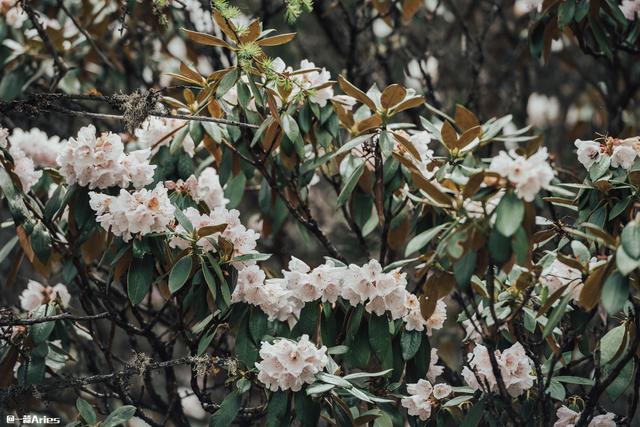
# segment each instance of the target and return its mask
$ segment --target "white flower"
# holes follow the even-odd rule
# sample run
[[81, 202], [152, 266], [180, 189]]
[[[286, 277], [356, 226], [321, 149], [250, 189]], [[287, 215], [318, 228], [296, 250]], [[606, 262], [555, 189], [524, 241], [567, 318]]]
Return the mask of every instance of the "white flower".
[[529, 98], [527, 104], [527, 111], [530, 124], [537, 127], [544, 127], [556, 121], [560, 112], [560, 105], [558, 99], [555, 97], [549, 97], [536, 93], [532, 93]]
[[159, 182], [153, 190], [143, 189], [130, 193], [122, 188], [118, 196], [112, 196], [94, 192], [90, 192], [90, 206], [96, 213], [96, 220], [106, 230], [117, 236], [122, 237], [124, 241], [128, 241], [135, 235], [145, 235], [151, 233], [164, 232], [172, 221], [175, 209], [168, 198], [167, 189]]
[[48, 137], [46, 133], [37, 128], [33, 128], [27, 132], [21, 129], [14, 129], [11, 135], [8, 139], [12, 148], [21, 150], [26, 156], [31, 159], [36, 166], [43, 167], [50, 167], [52, 168], [57, 166], [57, 157], [61, 149], [60, 139], [56, 136]]
[[551, 295], [563, 286], [568, 285], [564, 293], [571, 292], [574, 300], [578, 300], [583, 286], [582, 277], [582, 273], [578, 270], [568, 266], [557, 259], [556, 259], [541, 273], [540, 282], [548, 288], [549, 295]]
[[12, 146], [9, 150], [9, 152], [13, 158], [14, 164], [13, 172], [17, 175], [20, 180], [23, 192], [28, 192], [39, 180], [44, 172], [35, 169], [35, 164], [30, 158], [26, 156], [24, 152]]
[[407, 392], [411, 395], [402, 399], [401, 403], [403, 407], [407, 408], [409, 415], [418, 416], [420, 420], [425, 421], [430, 418], [432, 407], [430, 400], [429, 400], [432, 394], [433, 388], [430, 382], [421, 378], [417, 383], [411, 384], [407, 384]]
[[[189, 125], [185, 120], [169, 118], [164, 118], [152, 116], [145, 120], [139, 128], [135, 130], [135, 135], [141, 146], [150, 150], [154, 155], [158, 150], [161, 147], [170, 145], [176, 135], [184, 128]], [[187, 131], [182, 142], [182, 149], [193, 158], [195, 148], [195, 143]]]
[[52, 287], [43, 285], [35, 280], [30, 280], [27, 285], [27, 289], [23, 291], [19, 298], [20, 300], [21, 308], [26, 311], [34, 311], [43, 304], [53, 301], [58, 300], [61, 304], [63, 308], [67, 308], [71, 297], [66, 286], [62, 284], [58, 284]]
[[219, 180], [219, 177], [216, 170], [212, 167], [208, 167], [202, 170], [198, 178], [195, 190], [194, 200], [198, 201], [202, 201], [212, 210], [219, 207], [225, 207], [229, 200], [224, 196], [224, 192]]
[[285, 390], [299, 391], [304, 384], [314, 383], [316, 374], [322, 371], [328, 362], [328, 358], [326, 354], [327, 349], [324, 345], [319, 349], [309, 341], [309, 337], [305, 333], [297, 342], [282, 338], [276, 340], [271, 344], [265, 341], [261, 342], [260, 355], [261, 361], [255, 365], [259, 372], [257, 377], [270, 391]]
[[435, 348], [431, 348], [430, 357], [430, 361], [428, 370], [426, 376], [430, 382], [435, 383], [437, 377], [441, 375], [444, 371], [444, 367], [437, 365], [438, 359], [439, 361], [438, 354], [438, 350]]
[[599, 143], [595, 141], [585, 141], [577, 139], [574, 144], [577, 149], [578, 161], [588, 170], [595, 163], [599, 162], [601, 157], [601, 148]]
[[640, 15], [640, 0], [623, 0], [620, 8], [626, 19], [633, 21], [636, 17], [636, 16]]
[[548, 162], [548, 152], [544, 147], [528, 158], [518, 155], [513, 149], [508, 155], [505, 151], [501, 151], [497, 156], [492, 159], [489, 169], [508, 179], [515, 187], [516, 196], [528, 202], [533, 201], [540, 190], [548, 187], [555, 174]]
[[103, 189], [114, 186], [125, 188], [131, 183], [138, 189], [152, 182], [155, 165], [149, 165], [150, 150], [135, 151], [127, 155], [124, 151], [124, 146], [119, 135], [109, 133], [104, 133], [96, 138], [96, 129], [92, 124], [79, 130], [77, 139], [72, 138], [64, 144], [57, 160], [60, 165], [60, 172], [70, 185], [77, 183], [81, 186], [86, 186], [91, 189], [98, 188]]
[[[580, 418], [581, 413], [575, 411], [563, 405], [556, 412], [557, 421], [553, 425], [553, 427], [574, 427]], [[594, 416], [588, 425], [588, 427], [615, 427], [616, 423], [612, 420], [615, 418], [615, 414], [611, 413], [606, 413], [606, 414]]]
[[[328, 100], [333, 97], [333, 88], [331, 82], [331, 73], [324, 68], [317, 70], [314, 63], [305, 59], [300, 62], [300, 69], [290, 78], [294, 81], [291, 93], [289, 97], [291, 99], [302, 91], [308, 94], [308, 98], [310, 102], [315, 103], [322, 107], [326, 106]], [[277, 59], [273, 61], [273, 66], [276, 70], [281, 67], [280, 62], [276, 63]], [[286, 72], [293, 72], [292, 68], [287, 68]], [[305, 70], [311, 70], [313, 71], [302, 72]]]
[[7, 142], [9, 134], [9, 133], [8, 129], [0, 127], [0, 148], [2, 148], [6, 149], [7, 147]]
[[542, 0], [516, 0], [514, 7], [514, 14], [517, 16], [521, 16], [529, 13], [535, 9], [540, 9], [542, 5]]
[[408, 331], [416, 330], [419, 331], [423, 331], [427, 323], [422, 314], [420, 308], [420, 304], [418, 299], [414, 294], [409, 294], [406, 299], [405, 306], [406, 310], [406, 314], [404, 315], [403, 320], [405, 323], [405, 329]]
[[598, 415], [593, 418], [587, 427], [616, 427], [616, 424], [614, 420], [616, 414], [612, 413], [605, 413], [607, 414]]
[[[498, 351], [495, 352], [496, 361], [500, 370], [501, 376], [508, 393], [513, 397], [516, 397], [532, 387], [535, 376], [531, 375], [531, 362], [520, 343], [517, 342], [502, 353]], [[496, 392], [499, 388], [493, 371], [489, 354], [487, 348], [481, 344], [477, 344], [472, 353], [467, 355], [470, 368], [465, 366], [462, 371], [462, 375], [469, 386], [475, 389], [480, 389], [486, 392]], [[486, 383], [490, 388], [486, 391]]]
[[0, 0], [0, 15], [4, 15], [5, 21], [7, 25], [15, 29], [20, 29], [25, 21], [27, 20], [27, 15], [23, 10], [20, 4], [19, 0]]
[[636, 158], [638, 154], [632, 147], [624, 145], [616, 145], [613, 149], [611, 157], [611, 167], [620, 167], [626, 170], [630, 169], [633, 165]]
[[573, 427], [578, 420], [580, 414], [574, 411], [563, 405], [557, 410], [556, 415], [559, 419], [554, 423], [553, 427]]
[[451, 394], [452, 390], [451, 386], [448, 384], [444, 383], [440, 383], [433, 386], [433, 395], [436, 399], [441, 400], [447, 397]]
[[447, 315], [446, 310], [446, 305], [442, 299], [437, 301], [436, 307], [434, 312], [431, 316], [427, 321], [427, 335], [432, 335], [433, 330], [442, 328], [446, 319]]
[[177, 391], [181, 401], [182, 408], [186, 416], [199, 420], [204, 419], [207, 413], [202, 407], [201, 403], [197, 396], [187, 387], [178, 387]]

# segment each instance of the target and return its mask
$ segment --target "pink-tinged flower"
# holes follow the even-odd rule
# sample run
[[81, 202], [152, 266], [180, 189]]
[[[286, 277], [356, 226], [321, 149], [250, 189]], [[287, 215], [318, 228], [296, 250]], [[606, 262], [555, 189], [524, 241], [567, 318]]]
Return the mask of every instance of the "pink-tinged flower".
[[635, 20], [636, 16], [640, 16], [640, 0], [623, 0], [621, 6], [620, 4], [620, 9], [624, 15], [626, 19], [631, 21]]
[[[535, 376], [531, 375], [531, 362], [520, 343], [517, 342], [502, 353], [498, 351], [495, 352], [496, 361], [500, 370], [501, 377], [508, 392], [512, 397], [516, 397], [532, 387]], [[490, 392], [492, 393], [498, 391], [498, 384], [491, 363], [490, 357], [487, 349], [484, 345], [477, 344], [472, 353], [468, 354], [469, 367], [465, 366], [462, 372], [463, 377], [469, 386], [475, 389], [481, 389], [486, 393]]]
[[636, 158], [638, 154], [632, 147], [625, 145], [618, 145], [613, 148], [611, 159], [611, 167], [620, 167], [626, 170], [630, 169], [633, 165]]
[[577, 149], [578, 160], [588, 171], [592, 165], [600, 161], [601, 157], [601, 146], [598, 142], [594, 141], [585, 141], [578, 139], [573, 143]]
[[542, 128], [557, 121], [560, 113], [560, 105], [558, 99], [553, 96], [548, 96], [536, 93], [532, 93], [529, 98], [527, 104], [527, 112], [530, 124], [536, 127]]
[[556, 259], [545, 269], [544, 269], [540, 278], [540, 282], [547, 287], [549, 294], [551, 295], [563, 286], [567, 285], [567, 288], [564, 293], [570, 292], [574, 300], [578, 300], [583, 287], [582, 274], [579, 270], [568, 266]]
[[36, 170], [34, 162], [20, 150], [16, 149], [12, 146], [9, 151], [13, 159], [14, 165], [13, 171], [18, 177], [20, 181], [23, 192], [28, 192], [39, 180], [42, 176], [43, 172], [40, 170]]
[[21, 150], [25, 156], [31, 159], [37, 167], [48, 167], [52, 168], [57, 167], [57, 157], [62, 147], [60, 142], [60, 138], [56, 136], [50, 137], [44, 132], [37, 128], [33, 128], [27, 132], [21, 129], [14, 129], [11, 135], [8, 139], [13, 148]]
[[430, 382], [421, 378], [417, 383], [411, 384], [407, 384], [407, 391], [410, 395], [400, 400], [403, 407], [407, 408], [409, 415], [418, 416], [423, 422], [430, 418], [432, 409], [430, 398], [432, 394], [433, 388]]
[[[164, 146], [169, 146], [178, 133], [184, 128], [186, 128], [188, 124], [185, 120], [169, 118], [149, 117], [142, 124], [139, 128], [135, 130], [135, 135], [139, 142], [141, 147], [149, 150], [153, 154], [157, 153], [158, 149]], [[195, 150], [195, 144], [189, 133], [185, 134], [181, 147], [189, 156], [193, 157]]]
[[508, 154], [503, 150], [497, 156], [492, 159], [489, 170], [495, 172], [509, 180], [515, 187], [516, 196], [528, 202], [533, 201], [540, 190], [548, 188], [555, 174], [548, 162], [548, 152], [544, 147], [528, 158], [519, 155], [512, 149]]
[[440, 383], [433, 386], [433, 395], [436, 399], [441, 400], [447, 397], [451, 394], [452, 390], [451, 386], [448, 384], [444, 383]]
[[60, 172], [65, 178], [69, 184], [75, 184], [92, 189], [97, 188], [104, 189], [115, 186], [126, 188], [131, 184], [137, 189], [152, 183], [156, 166], [149, 164], [150, 150], [141, 150], [126, 154], [120, 136], [109, 132], [96, 136], [96, 130], [93, 124], [80, 129], [77, 138], [70, 138], [63, 146], [57, 158], [60, 168]]
[[169, 224], [173, 222], [175, 209], [168, 198], [167, 189], [159, 182], [153, 190], [143, 189], [130, 193], [122, 188], [118, 196], [112, 196], [93, 192], [89, 193], [90, 199], [89, 204], [96, 213], [96, 220], [106, 230], [117, 236], [122, 237], [124, 241], [128, 241], [135, 235], [143, 235], [162, 232], [166, 231]]
[[263, 341], [259, 352], [261, 361], [255, 365], [259, 372], [258, 379], [270, 390], [274, 391], [281, 390], [285, 391], [290, 389], [295, 392], [299, 391], [304, 384], [314, 383], [316, 374], [322, 371], [328, 362], [328, 358], [326, 354], [327, 348], [323, 346], [319, 348], [309, 341], [309, 337], [305, 333], [297, 342], [282, 338], [277, 339], [272, 343]]
[[35, 280], [30, 280], [27, 285], [27, 288], [22, 293], [19, 298], [20, 300], [21, 308], [26, 311], [34, 311], [43, 304], [53, 301], [58, 301], [64, 309], [68, 306], [71, 296], [64, 284], [58, 284], [52, 287], [43, 285]]
[[426, 376], [430, 382], [435, 383], [437, 377], [441, 375], [444, 371], [444, 367], [437, 365], [438, 359], [439, 361], [438, 355], [438, 351], [436, 348], [432, 348], [430, 354], [430, 361], [428, 370]]

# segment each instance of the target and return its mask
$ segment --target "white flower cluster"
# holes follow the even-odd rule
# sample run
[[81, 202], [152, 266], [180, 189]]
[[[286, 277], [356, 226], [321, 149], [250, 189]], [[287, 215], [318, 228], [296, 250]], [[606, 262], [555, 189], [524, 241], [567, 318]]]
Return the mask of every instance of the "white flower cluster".
[[0, 0], [0, 15], [4, 16], [4, 20], [8, 26], [17, 29], [21, 28], [23, 24], [27, 19], [27, 15], [23, 10], [20, 4], [19, 0]]
[[203, 9], [202, 4], [199, 0], [184, 0], [182, 3], [185, 9], [189, 14], [189, 18], [193, 24], [197, 31], [208, 33], [211, 33], [213, 30], [213, 22], [211, 16], [211, 12]]
[[118, 196], [112, 196], [100, 193], [90, 192], [90, 206], [96, 213], [96, 219], [106, 231], [110, 231], [116, 236], [122, 237], [124, 241], [129, 241], [135, 235], [144, 235], [156, 232], [164, 232], [173, 220], [175, 209], [168, 198], [167, 189], [159, 182], [153, 190], [143, 189], [130, 193], [122, 188]]
[[570, 292], [574, 300], [578, 300], [583, 287], [582, 274], [579, 270], [566, 265], [557, 259], [555, 259], [548, 267], [544, 269], [540, 278], [540, 282], [547, 287], [549, 295], [551, 295], [562, 287], [567, 285], [567, 288], [564, 293]]
[[540, 128], [545, 127], [556, 122], [560, 114], [560, 104], [557, 98], [553, 96], [548, 96], [536, 93], [532, 93], [528, 98], [527, 107], [528, 120], [531, 125]]
[[243, 302], [260, 307], [262, 311], [266, 313], [270, 320], [286, 321], [291, 325], [295, 324], [305, 303], [319, 299], [333, 303], [341, 293], [344, 267], [335, 267], [331, 261], [312, 270], [302, 261], [293, 257], [288, 266], [289, 271], [283, 271], [283, 278], [273, 278], [265, 281], [265, 274], [255, 265], [239, 272], [237, 283], [232, 296], [232, 303]]
[[[226, 224], [226, 228], [221, 232], [217, 232], [200, 238], [196, 243], [200, 247], [205, 251], [215, 251], [215, 248], [209, 239], [217, 240], [220, 236], [233, 244], [233, 257], [255, 253], [259, 234], [251, 229], [247, 229], [240, 221], [239, 217], [240, 213], [236, 209], [228, 210], [223, 207], [218, 207], [208, 214], [202, 214], [195, 208], [189, 207], [183, 211], [185, 215], [190, 221], [196, 230], [207, 226]], [[185, 249], [191, 246], [191, 242], [183, 236], [188, 234], [182, 225], [178, 224], [175, 229], [175, 234], [169, 242], [169, 246]], [[242, 262], [235, 264], [238, 268], [253, 264], [250, 262]]]
[[114, 186], [125, 188], [132, 184], [136, 188], [140, 188], [151, 183], [156, 165], [149, 165], [150, 150], [146, 149], [125, 153], [121, 137], [112, 133], [104, 133], [96, 138], [96, 130], [93, 124], [80, 129], [77, 139], [72, 138], [64, 144], [57, 160], [60, 166], [60, 172], [71, 185], [77, 183], [81, 186], [87, 186], [91, 189], [98, 188], [103, 189]]
[[636, 17], [640, 17], [640, 0], [623, 0], [620, 8], [626, 19], [633, 21]]
[[[520, 343], [516, 343], [503, 352], [496, 350], [495, 355], [506, 390], [513, 397], [519, 397], [525, 390], [532, 388], [535, 376], [531, 375], [531, 361]], [[498, 389], [498, 384], [493, 372], [488, 349], [481, 344], [477, 344], [472, 353], [467, 354], [469, 364], [471, 368], [465, 366], [462, 371], [462, 375], [469, 386], [477, 390], [480, 389], [486, 392], [496, 392]], [[489, 385], [490, 389], [485, 391], [485, 384]]]
[[378, 260], [372, 260], [363, 266], [353, 264], [348, 266], [337, 266], [331, 261], [312, 269], [304, 262], [292, 256], [287, 271], [283, 271], [283, 277], [264, 280], [264, 275], [257, 267], [239, 272], [237, 283], [232, 296], [232, 302], [244, 302], [258, 306], [267, 314], [270, 320], [286, 321], [291, 325], [295, 324], [305, 303], [319, 300], [323, 302], [334, 303], [340, 296], [352, 305], [364, 304], [367, 312], [382, 315], [389, 312], [393, 319], [403, 319], [407, 330], [426, 330], [429, 335], [433, 330], [442, 328], [446, 317], [446, 304], [442, 301], [438, 301], [434, 314], [426, 321], [422, 316], [417, 297], [406, 290], [406, 274], [398, 271], [384, 272]]
[[[139, 142], [141, 147], [150, 150], [152, 154], [156, 153], [160, 147], [170, 145], [177, 133], [188, 125], [186, 121], [178, 119], [168, 118], [162, 118], [153, 116], [146, 119], [139, 128], [135, 130], [135, 135]], [[182, 142], [182, 148], [189, 156], [193, 157], [195, 150], [195, 143], [188, 132], [187, 132]]]
[[61, 148], [60, 138], [57, 136], [50, 137], [44, 132], [37, 128], [33, 128], [27, 132], [21, 129], [14, 129], [11, 135], [8, 139], [12, 148], [21, 150], [24, 154], [32, 160], [37, 167], [48, 167], [52, 168], [57, 167], [57, 157]]
[[452, 390], [451, 386], [445, 383], [440, 383], [433, 386], [430, 381], [420, 379], [417, 383], [411, 384], [407, 384], [407, 392], [411, 395], [400, 400], [403, 407], [407, 408], [409, 415], [418, 416], [422, 421], [426, 421], [431, 415], [432, 407], [432, 403], [437, 400], [441, 400], [447, 397], [451, 394]]
[[13, 159], [14, 165], [13, 172], [19, 177], [23, 191], [27, 192], [37, 183], [42, 176], [43, 172], [40, 170], [36, 170], [34, 161], [21, 150], [12, 146], [9, 149], [9, 153]]
[[14, 167], [13, 172], [19, 177], [23, 191], [29, 191], [36, 184], [43, 174], [41, 170], [37, 170], [37, 167], [53, 167], [57, 166], [56, 159], [59, 151], [60, 145], [58, 136], [49, 138], [45, 133], [38, 129], [34, 128], [26, 132], [21, 129], [14, 129], [10, 136], [8, 130], [0, 127], [0, 147], [8, 148], [9, 153], [13, 159]]
[[185, 181], [179, 180], [176, 182], [169, 181], [165, 182], [165, 186], [171, 190], [175, 189], [179, 191], [188, 194], [195, 202], [204, 202], [211, 211], [219, 207], [225, 207], [229, 200], [225, 198], [223, 189], [220, 183], [216, 169], [212, 167], [208, 167], [202, 170], [198, 178], [192, 175]]
[[43, 285], [35, 280], [29, 280], [26, 288], [19, 297], [21, 308], [26, 311], [34, 311], [42, 305], [54, 300], [58, 300], [64, 309], [68, 306], [71, 296], [64, 284], [58, 284], [52, 287]]
[[540, 190], [548, 187], [555, 174], [548, 162], [548, 150], [544, 147], [538, 150], [535, 154], [527, 158], [517, 154], [514, 149], [508, 152], [501, 151], [498, 156], [494, 157], [490, 163], [489, 170], [497, 173], [506, 178], [515, 186], [515, 190], [518, 197], [528, 202], [533, 201]]
[[272, 69], [278, 73], [294, 73], [290, 77], [293, 82], [289, 100], [294, 99], [299, 93], [303, 92], [307, 95], [310, 102], [317, 104], [322, 107], [326, 106], [328, 100], [332, 98], [334, 94], [333, 88], [331, 82], [331, 73], [324, 68], [318, 70], [314, 63], [305, 59], [301, 61], [299, 69], [294, 71], [291, 67], [286, 67], [285, 63], [278, 57], [272, 62]]
[[577, 154], [579, 162], [588, 170], [595, 164], [600, 162], [606, 156], [610, 156], [610, 165], [615, 168], [619, 167], [623, 169], [628, 170], [632, 167], [637, 157], [640, 156], [640, 137], [635, 137], [622, 140], [612, 138], [608, 138], [606, 143], [600, 143], [596, 141], [577, 139], [574, 144], [577, 149]]
[[257, 377], [270, 391], [285, 390], [299, 391], [304, 384], [312, 384], [315, 380], [315, 375], [322, 371], [328, 362], [327, 349], [324, 345], [319, 349], [310, 341], [308, 335], [304, 334], [297, 342], [282, 338], [276, 340], [272, 343], [262, 342], [259, 354], [262, 360], [255, 365], [259, 372]]
[[[556, 415], [558, 419], [553, 425], [553, 427], [574, 427], [580, 417], [581, 413], [575, 411], [563, 405], [557, 410]], [[598, 415], [592, 418], [587, 427], [616, 427], [616, 424], [614, 420], [616, 414], [610, 413], [605, 413], [607, 414]]]

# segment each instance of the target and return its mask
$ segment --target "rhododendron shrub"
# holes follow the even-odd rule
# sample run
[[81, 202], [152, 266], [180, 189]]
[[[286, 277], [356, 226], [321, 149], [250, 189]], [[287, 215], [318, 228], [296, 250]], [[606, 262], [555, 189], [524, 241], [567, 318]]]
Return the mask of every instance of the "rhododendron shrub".
[[[631, 100], [640, 86], [634, 74], [620, 71], [639, 50], [638, 1], [543, 1], [485, 2], [506, 27], [516, 25], [531, 58], [550, 60], [553, 40], [566, 39], [575, 52], [601, 60], [613, 77], [593, 85], [607, 108], [609, 125], [593, 131], [579, 127], [556, 141], [545, 129], [569, 119], [561, 94], [516, 93], [523, 113], [514, 116], [505, 102], [499, 115], [488, 114], [475, 91], [466, 99], [432, 90], [442, 78], [436, 57], [409, 59], [404, 80], [357, 77], [358, 34], [369, 28], [374, 38], [399, 42], [421, 18], [453, 22], [473, 51], [483, 53], [483, 40], [460, 10], [460, 2], [335, 2], [345, 15], [352, 45], [345, 73], [322, 64], [322, 55], [300, 58], [295, 33], [271, 29], [273, 13], [267, 2], [250, 17], [226, 1], [154, 1], [123, 5], [105, 0], [36, 3], [0, 1], [5, 66], [0, 84], [0, 171], [3, 289], [0, 293], [0, 405], [9, 415], [54, 417], [72, 426], [165, 425], [507, 426], [596, 426], [637, 425], [640, 394], [640, 141]], [[326, 27], [326, 11], [305, 0], [278, 4], [290, 27], [314, 12]], [[481, 86], [483, 59], [470, 54], [476, 76], [464, 85]], [[34, 72], [23, 83], [17, 71]]]

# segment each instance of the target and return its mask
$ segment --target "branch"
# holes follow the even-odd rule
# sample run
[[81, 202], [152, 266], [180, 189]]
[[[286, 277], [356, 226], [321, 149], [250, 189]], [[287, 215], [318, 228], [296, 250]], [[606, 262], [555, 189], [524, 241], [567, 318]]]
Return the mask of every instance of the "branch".
[[79, 316], [68, 313], [64, 313], [57, 315], [43, 317], [30, 319], [20, 319], [8, 318], [0, 319], [0, 327], [9, 326], [25, 326], [48, 322], [54, 322], [60, 320], [83, 321], [88, 321], [106, 318], [110, 315], [107, 311], [99, 314], [84, 316]]

